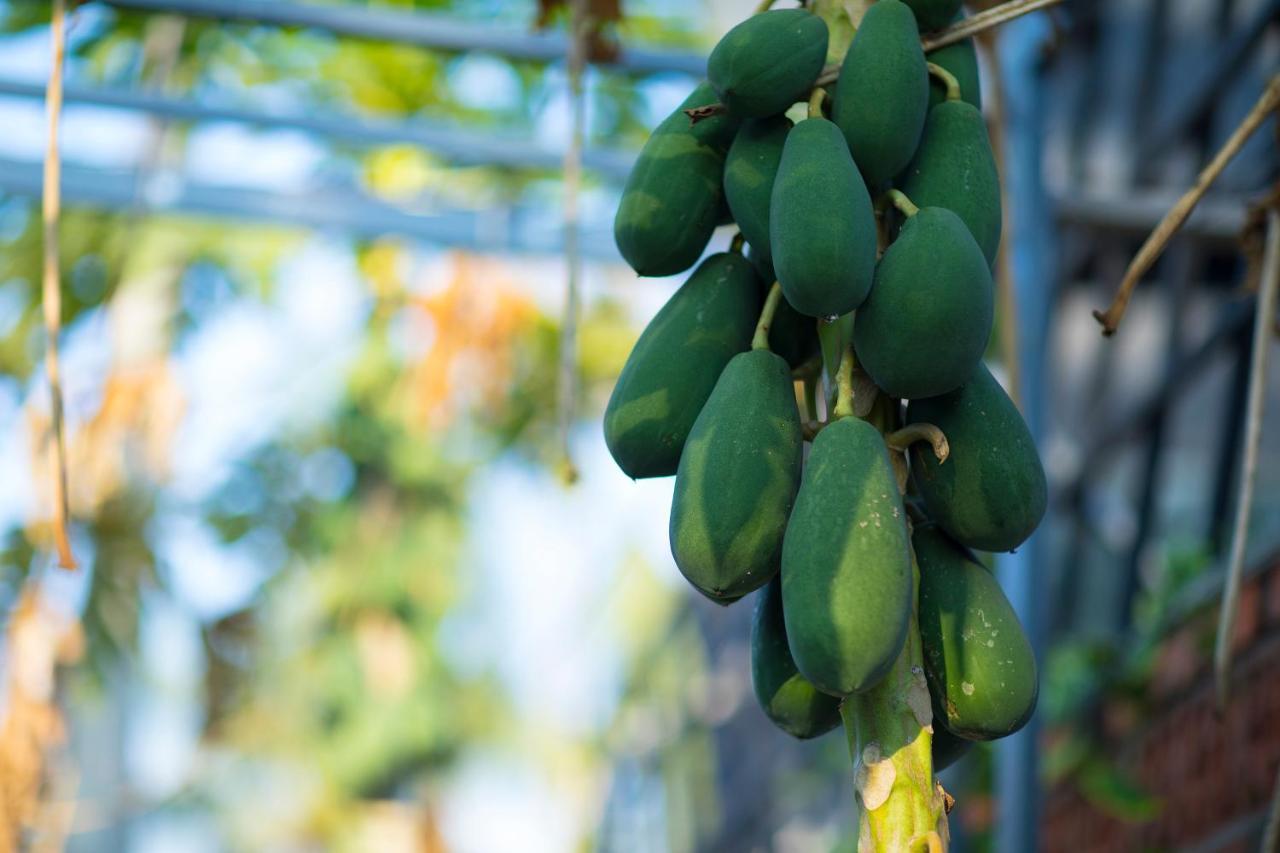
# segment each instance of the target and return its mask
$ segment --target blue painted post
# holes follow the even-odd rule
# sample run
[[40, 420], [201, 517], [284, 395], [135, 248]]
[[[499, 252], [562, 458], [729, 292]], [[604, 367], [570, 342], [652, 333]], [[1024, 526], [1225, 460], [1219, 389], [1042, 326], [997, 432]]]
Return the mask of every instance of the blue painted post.
[[[997, 44], [1004, 95], [1005, 156], [1003, 180], [1008, 190], [1013, 224], [1011, 253], [1017, 305], [1024, 416], [1037, 442], [1043, 444], [1046, 401], [1046, 345], [1055, 284], [1054, 214], [1042, 180], [1041, 169], [1045, 103], [1042, 54], [1051, 34], [1047, 16], [1038, 14], [1006, 24]], [[1023, 853], [1037, 849], [1040, 792], [1037, 747], [1039, 724], [1035, 718], [1021, 732], [996, 743], [995, 781], [998, 815], [995, 825], [995, 848], [998, 853]], [[1041, 664], [1045, 646], [1042, 625], [1040, 586], [1044, 537], [1036, 533], [1017, 553], [1001, 556], [996, 563], [999, 580], [1024, 625]]]

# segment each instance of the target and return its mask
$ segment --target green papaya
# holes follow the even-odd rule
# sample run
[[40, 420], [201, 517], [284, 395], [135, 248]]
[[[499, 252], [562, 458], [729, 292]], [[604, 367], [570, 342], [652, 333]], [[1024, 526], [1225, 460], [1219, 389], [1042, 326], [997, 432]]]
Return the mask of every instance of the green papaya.
[[780, 581], [776, 576], [759, 592], [753, 618], [751, 641], [751, 671], [753, 688], [760, 706], [772, 722], [784, 731], [799, 739], [808, 739], [824, 734], [841, 724], [839, 699], [819, 691], [802, 676], [797, 669], [787, 643]]
[[800, 479], [802, 438], [798, 409], [789, 367], [780, 356], [763, 349], [738, 354], [729, 361], [689, 432], [677, 471], [669, 530], [673, 558], [685, 577], [706, 595], [715, 598], [738, 596], [762, 586], [776, 573], [788, 517]]
[[992, 327], [994, 315], [994, 290], [990, 270], [980, 249], [955, 213], [940, 207], [925, 207], [909, 217], [877, 265], [870, 295], [854, 318], [854, 341], [859, 363], [880, 389], [893, 397], [912, 399], [935, 396], [954, 390], [969, 378], [982, 358]]
[[940, 724], [939, 719], [934, 717], [931, 747], [933, 769], [936, 774], [952, 765], [969, 752], [973, 745], [972, 741], [959, 737]]
[[1029, 720], [1035, 708], [1039, 684], [1033, 650], [1014, 611], [993, 575], [970, 554], [933, 525], [920, 525], [911, 537], [921, 573], [918, 611], [925, 673], [934, 705], [934, 713], [952, 733], [971, 740], [992, 740], [1015, 732]]
[[930, 109], [921, 141], [910, 164], [901, 179], [901, 189], [916, 205], [944, 207], [956, 213], [974, 236], [989, 265], [994, 263], [1001, 235], [1002, 217], [999, 179], [984, 121], [980, 112], [971, 104], [958, 100], [943, 102]]
[[856, 417], [844, 417], [826, 426], [814, 440], [783, 544], [781, 575], [787, 638], [798, 669], [817, 689], [841, 697], [873, 688], [888, 673], [904, 644], [912, 605], [913, 577], [905, 513], [884, 441], [876, 428]]
[[800, 313], [815, 317], [835, 317], [859, 308], [871, 287], [877, 248], [876, 224], [870, 197], [839, 128], [825, 118], [817, 117], [802, 121], [789, 131], [771, 196], [770, 219], [772, 261], [787, 300]]
[[961, 544], [975, 549], [996, 552], [1012, 550], [1024, 542], [1042, 519], [1047, 503], [1046, 478], [1032, 437], [1018, 410], [984, 364], [979, 364], [970, 380], [956, 390], [942, 396], [911, 401], [907, 409], [907, 421], [933, 423], [946, 435], [951, 451], [946, 463], [939, 463], [925, 443], [914, 444], [909, 451], [913, 480], [933, 521]]
[[708, 58], [707, 76], [721, 102], [727, 106], [731, 114], [742, 117], [761, 117], [782, 113], [795, 102], [806, 97], [823, 67], [828, 47], [828, 29], [825, 21], [803, 9], [767, 10], [746, 19], [728, 31], [715, 46]]
[[626, 181], [614, 222], [615, 241], [623, 258], [642, 276], [670, 276], [690, 268], [703, 253], [720, 217], [722, 202], [722, 175], [726, 154], [739, 122], [730, 115], [717, 115], [693, 124], [682, 110], [716, 103], [716, 96], [708, 84], [702, 83], [652, 134], [642, 149]]
[[655, 315], [638, 339], [617, 380], [604, 415], [605, 442], [618, 466], [633, 479], [675, 475], [682, 449], [694, 421], [731, 357], [749, 348], [762, 303], [759, 285], [749, 262], [736, 252], [710, 255]]
[[772, 189], [791, 122], [784, 116], [748, 120], [743, 123], [728, 152], [723, 177], [724, 193], [733, 216], [747, 243], [759, 260], [771, 265], [769, 215]]
[[908, 165], [920, 141], [929, 103], [929, 78], [915, 20], [910, 9], [900, 0], [877, 0], [866, 12], [843, 61], [833, 100], [832, 119], [844, 135], [854, 160], [869, 187], [876, 188], [888, 182]]
[[906, 4], [910, 7], [917, 21], [919, 32], [924, 33], [944, 28], [954, 19], [961, 10], [963, 0], [905, 0]]
[[[982, 107], [979, 67], [975, 46], [972, 39], [966, 39], [934, 50], [926, 54], [926, 60], [939, 66], [954, 76], [960, 85], [961, 99], [970, 104], [980, 111]], [[930, 89], [929, 104], [930, 108], [946, 101], [946, 88], [938, 79], [930, 75]], [[954, 21], [963, 20], [964, 15], [958, 15]]]

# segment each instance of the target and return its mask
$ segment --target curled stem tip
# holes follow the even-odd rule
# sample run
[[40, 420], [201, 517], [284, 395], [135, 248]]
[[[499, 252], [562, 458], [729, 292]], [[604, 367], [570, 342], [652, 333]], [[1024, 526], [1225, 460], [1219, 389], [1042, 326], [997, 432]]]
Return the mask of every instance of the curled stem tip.
[[762, 0], [757, 5], [753, 13], [754, 14], [759, 14], [770, 10], [776, 0]]
[[741, 231], [738, 231], [732, 239], [729, 249], [730, 251], [738, 254], [742, 254], [745, 241], [745, 237]]
[[825, 89], [820, 86], [816, 86], [813, 91], [808, 101], [808, 118], [823, 118], [822, 107], [826, 94]]
[[752, 339], [752, 350], [769, 350], [769, 335], [773, 319], [782, 296], [780, 283], [775, 281], [769, 290]]
[[960, 84], [956, 77], [940, 65], [929, 61], [927, 64], [928, 73], [939, 80], [943, 85], [946, 91], [946, 99], [949, 101], [955, 101], [960, 100], [962, 96]]
[[837, 389], [836, 402], [832, 412], [832, 420], [854, 415], [853, 384], [852, 377], [855, 360], [853, 349], [851, 344], [844, 349], [837, 371], [836, 379]]
[[917, 214], [919, 209], [901, 190], [895, 189], [890, 189], [886, 194], [890, 203], [900, 211], [905, 216], [909, 218]]
[[917, 441], [925, 441], [929, 442], [937, 459], [941, 463], [946, 461], [949, 456], [949, 443], [941, 429], [935, 425], [927, 423], [913, 423], [889, 433], [885, 437], [886, 442], [892, 449], [903, 452], [913, 443]]

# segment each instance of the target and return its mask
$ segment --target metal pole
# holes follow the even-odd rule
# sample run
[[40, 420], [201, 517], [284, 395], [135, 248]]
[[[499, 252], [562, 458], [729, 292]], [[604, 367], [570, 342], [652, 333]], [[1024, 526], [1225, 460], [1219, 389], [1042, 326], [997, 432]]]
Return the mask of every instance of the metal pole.
[[[1011, 252], [1017, 291], [1022, 364], [1024, 415], [1038, 443], [1043, 441], [1046, 404], [1046, 343], [1053, 297], [1053, 211], [1041, 177], [1041, 142], [1045, 102], [1041, 60], [1052, 31], [1045, 15], [1034, 15], [1008, 24], [998, 39], [999, 67], [1005, 92], [1006, 150], [1004, 182], [1009, 186], [1012, 210], [1005, 214], [1017, 216], [1017, 241]], [[1036, 849], [1040, 792], [1037, 759], [1038, 720], [1034, 718], [1022, 731], [996, 743], [995, 784], [999, 813], [995, 833], [995, 849], [1004, 853], [1025, 853]], [[1001, 556], [997, 563], [998, 578], [1025, 628], [1039, 661], [1044, 662], [1044, 644], [1039, 583], [1045, 548], [1043, 533], [1037, 533], [1014, 554]], [[1047, 517], [1041, 531], [1052, 521]]]
[[[560, 62], [568, 53], [567, 37], [563, 32], [530, 31], [530, 25], [505, 26], [490, 20], [468, 21], [454, 16], [397, 11], [366, 6], [345, 6], [297, 3], [290, 0], [104, 0], [104, 4], [126, 10], [169, 14], [275, 26], [312, 28], [343, 36], [416, 45], [420, 47], [457, 52], [474, 51], [500, 54], [513, 59], [538, 62]], [[705, 56], [687, 52], [625, 48], [608, 64], [620, 70], [638, 74], [675, 72], [698, 76], [705, 74]]]

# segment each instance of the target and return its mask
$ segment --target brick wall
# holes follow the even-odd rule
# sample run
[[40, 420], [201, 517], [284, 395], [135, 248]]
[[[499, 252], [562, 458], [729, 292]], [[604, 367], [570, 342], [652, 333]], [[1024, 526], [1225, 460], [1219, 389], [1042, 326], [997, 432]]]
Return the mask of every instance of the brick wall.
[[1162, 805], [1156, 818], [1144, 823], [1129, 823], [1106, 815], [1082, 797], [1070, 783], [1061, 783], [1049, 792], [1043, 813], [1041, 846], [1048, 851], [1103, 853], [1110, 851], [1256, 851], [1280, 762], [1280, 558], [1266, 570], [1244, 581], [1236, 630], [1231, 702], [1222, 717], [1215, 710], [1211, 666], [1216, 607], [1206, 609], [1172, 632], [1162, 645], [1148, 689], [1145, 714], [1128, 713], [1122, 705], [1104, 707], [1101, 717], [1106, 739], [1120, 757], [1120, 762]]

